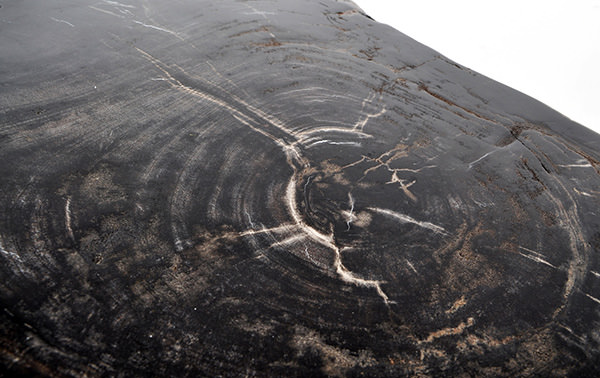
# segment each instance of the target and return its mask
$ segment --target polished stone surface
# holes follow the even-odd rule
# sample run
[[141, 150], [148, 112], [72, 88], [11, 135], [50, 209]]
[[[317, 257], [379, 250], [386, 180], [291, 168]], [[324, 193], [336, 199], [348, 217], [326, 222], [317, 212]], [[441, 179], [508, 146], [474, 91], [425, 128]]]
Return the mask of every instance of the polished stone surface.
[[[528, 97], [453, 62], [404, 35], [374, 21], [348, 1], [88, 1], [0, 1], [0, 363], [5, 374], [56, 376], [245, 376], [559, 375], [596, 375], [600, 369], [600, 136]], [[549, 80], [569, 80], [568, 69]]]

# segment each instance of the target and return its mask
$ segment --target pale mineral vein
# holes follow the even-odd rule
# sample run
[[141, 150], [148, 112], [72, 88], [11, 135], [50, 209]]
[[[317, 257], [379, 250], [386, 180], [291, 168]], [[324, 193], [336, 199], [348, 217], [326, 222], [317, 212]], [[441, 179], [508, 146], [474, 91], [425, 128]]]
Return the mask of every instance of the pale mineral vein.
[[419, 221], [405, 214], [399, 213], [392, 210], [379, 208], [375, 207], [369, 207], [368, 209], [375, 212], [389, 216], [397, 220], [402, 223], [407, 223], [414, 224], [418, 226], [423, 228], [428, 229], [437, 233], [447, 234], [446, 230], [442, 227], [429, 222]]

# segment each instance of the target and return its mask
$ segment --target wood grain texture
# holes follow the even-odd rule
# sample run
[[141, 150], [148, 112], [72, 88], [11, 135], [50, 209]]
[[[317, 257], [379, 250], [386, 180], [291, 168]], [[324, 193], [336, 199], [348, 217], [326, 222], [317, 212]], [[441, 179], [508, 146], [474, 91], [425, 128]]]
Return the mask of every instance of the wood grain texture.
[[600, 260], [600, 137], [532, 99], [453, 62], [395, 30], [375, 22], [349, 1], [112, 1], [0, 1], [0, 363], [2, 375], [79, 376], [433, 376], [596, 375], [599, 370]]

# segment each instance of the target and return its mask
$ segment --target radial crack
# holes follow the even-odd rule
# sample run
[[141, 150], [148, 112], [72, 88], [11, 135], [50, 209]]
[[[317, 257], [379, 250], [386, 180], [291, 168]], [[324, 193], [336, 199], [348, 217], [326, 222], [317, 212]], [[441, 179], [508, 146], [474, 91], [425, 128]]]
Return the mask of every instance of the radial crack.
[[354, 273], [348, 270], [342, 263], [340, 250], [334, 241], [333, 234], [328, 235], [324, 234], [304, 223], [300, 215], [297, 210], [296, 195], [295, 197], [296, 187], [296, 181], [293, 176], [288, 183], [286, 194], [286, 201], [289, 212], [297, 226], [312, 240], [334, 251], [335, 255], [334, 265], [336, 272], [343, 281], [359, 286], [369, 287], [374, 288], [387, 305], [389, 302], [388, 297], [381, 288], [381, 281], [373, 280], [369, 280], [357, 277]]

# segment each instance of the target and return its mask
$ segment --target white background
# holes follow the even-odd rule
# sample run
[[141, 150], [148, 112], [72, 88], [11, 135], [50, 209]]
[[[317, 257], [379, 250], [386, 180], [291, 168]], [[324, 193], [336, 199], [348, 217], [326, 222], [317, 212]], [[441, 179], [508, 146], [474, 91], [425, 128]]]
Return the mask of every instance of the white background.
[[402, 32], [462, 65], [533, 97], [575, 121], [600, 133], [600, 0], [508, 0], [498, 1], [464, 0], [354, 0], [369, 16]]

